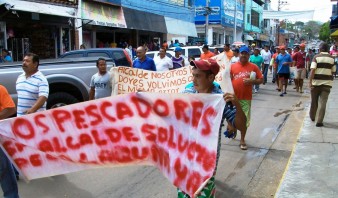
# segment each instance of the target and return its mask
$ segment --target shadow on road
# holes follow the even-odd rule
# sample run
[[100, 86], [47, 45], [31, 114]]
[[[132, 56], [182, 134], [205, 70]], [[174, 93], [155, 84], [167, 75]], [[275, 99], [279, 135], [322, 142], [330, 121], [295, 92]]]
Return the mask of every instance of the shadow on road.
[[[217, 180], [215, 182], [217, 187], [216, 188], [216, 197], [223, 198], [234, 197], [238, 198], [243, 197], [244, 191], [242, 190], [237, 190], [235, 189], [239, 187], [237, 186], [230, 186], [228, 185], [224, 182]], [[249, 196], [244, 196], [247, 198], [253, 198], [255, 197]]]

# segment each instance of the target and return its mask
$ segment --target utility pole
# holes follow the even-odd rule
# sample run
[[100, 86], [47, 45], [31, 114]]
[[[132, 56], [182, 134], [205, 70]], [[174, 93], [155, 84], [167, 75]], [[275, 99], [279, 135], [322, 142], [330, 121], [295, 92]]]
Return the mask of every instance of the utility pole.
[[211, 12], [211, 10], [209, 6], [209, 0], [206, 0], [206, 6], [205, 8], [206, 12], [205, 14], [206, 18], [205, 22], [206, 20], [205, 25], [205, 44], [208, 44], [208, 27], [209, 19], [209, 15]]
[[237, 32], [236, 33], [237, 23], [237, 0], [235, 0], [235, 4], [234, 15], [234, 23], [233, 38], [233, 42], [236, 42], [237, 40], [236, 36]]

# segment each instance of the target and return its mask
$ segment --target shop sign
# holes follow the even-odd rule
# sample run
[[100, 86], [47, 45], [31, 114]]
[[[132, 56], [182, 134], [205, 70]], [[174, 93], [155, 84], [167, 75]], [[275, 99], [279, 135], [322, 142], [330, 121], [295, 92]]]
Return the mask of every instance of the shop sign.
[[269, 41], [269, 36], [262, 34], [259, 35], [259, 40], [264, 41]]
[[[244, 6], [243, 2], [236, 0], [223, 0], [222, 3], [222, 9], [223, 11], [221, 15], [222, 19], [222, 25], [232, 27], [235, 23], [235, 19], [238, 28], [243, 28], [244, 26]], [[235, 11], [236, 9], [236, 13]]]
[[113, 6], [102, 5], [94, 3], [82, 2], [82, 19], [84, 20], [91, 21], [89, 24], [101, 26], [115, 27], [126, 28], [126, 24], [123, 11], [121, 7]]
[[[195, 12], [197, 17], [198, 16], [205, 16], [206, 12], [206, 8], [201, 6], [200, 7], [196, 7]], [[219, 15], [220, 13], [220, 7], [218, 6], [214, 6], [209, 8], [211, 9], [210, 15]]]

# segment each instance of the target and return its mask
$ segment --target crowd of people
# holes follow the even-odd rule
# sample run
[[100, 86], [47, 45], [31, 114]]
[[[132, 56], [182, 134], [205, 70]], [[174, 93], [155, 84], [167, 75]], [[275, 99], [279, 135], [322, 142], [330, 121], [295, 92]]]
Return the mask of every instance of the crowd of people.
[[[287, 93], [287, 87], [292, 72], [290, 68], [294, 67], [294, 74], [295, 90], [302, 94], [304, 89], [304, 79], [309, 77], [309, 87], [311, 91], [310, 119], [315, 122], [317, 127], [322, 127], [325, 114], [326, 105], [336, 70], [337, 47], [333, 47], [329, 53], [329, 44], [322, 43], [320, 47], [320, 53], [315, 55], [312, 50], [305, 51], [305, 44], [301, 44], [290, 52], [285, 46], [276, 46], [272, 52], [267, 45], [262, 49], [243, 46], [231, 50], [229, 44], [225, 45], [222, 53], [216, 54], [210, 51], [207, 45], [203, 46], [203, 51], [199, 60], [189, 59], [192, 70], [193, 80], [191, 85], [186, 87], [182, 93], [197, 94], [197, 93], [222, 94], [226, 105], [223, 111], [222, 122], [227, 121], [226, 137], [230, 137], [239, 130], [241, 134], [239, 149], [248, 150], [245, 140], [247, 130], [250, 125], [252, 93], [258, 93], [260, 84], [266, 84], [269, 71], [273, 76], [272, 82], [277, 84], [277, 90], [283, 98]], [[23, 73], [17, 77], [16, 86], [18, 97], [17, 108], [5, 87], [0, 84], [0, 120], [8, 118], [16, 114], [20, 116], [46, 110], [46, 103], [49, 93], [49, 87], [46, 77], [38, 70], [39, 58], [37, 54], [29, 53], [24, 56], [22, 67]], [[171, 58], [166, 56], [166, 47], [159, 49], [159, 56], [153, 59], [146, 56], [146, 50], [144, 46], [136, 48], [136, 58], [133, 62], [133, 67], [135, 68], [153, 71], [166, 71], [183, 67], [185, 63], [181, 55], [181, 47], [177, 46], [174, 51], [176, 55]], [[106, 60], [100, 57], [96, 63], [98, 72], [92, 76], [90, 83], [89, 99], [92, 100], [110, 96], [112, 91], [111, 76], [107, 70]], [[19, 197], [16, 179], [13, 167], [1, 149], [0, 153], [1, 161], [1, 184], [5, 197]], [[214, 81], [221, 68], [217, 60], [217, 56], [224, 56], [231, 63], [230, 70], [231, 82], [235, 93], [223, 93], [219, 84]], [[206, 184], [201, 193], [212, 198], [215, 194], [215, 170], [214, 175]], [[220, 127], [216, 163], [217, 164], [219, 156], [222, 124]], [[2, 61], [9, 61], [7, 50], [2, 50]], [[178, 189], [178, 197], [190, 197], [179, 189]]]

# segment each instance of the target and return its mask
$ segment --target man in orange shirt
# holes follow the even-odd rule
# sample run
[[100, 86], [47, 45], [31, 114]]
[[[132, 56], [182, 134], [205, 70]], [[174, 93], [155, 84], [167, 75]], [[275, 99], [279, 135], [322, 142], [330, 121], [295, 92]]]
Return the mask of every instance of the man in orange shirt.
[[168, 49], [168, 44], [166, 40], [165, 39], [162, 45], [162, 48], [167, 49]]
[[[249, 127], [250, 123], [251, 106], [252, 94], [252, 86], [264, 83], [263, 82], [263, 76], [258, 66], [254, 64], [249, 62], [250, 53], [250, 49], [246, 46], [242, 46], [239, 50], [240, 54], [240, 60], [237, 62], [231, 65], [230, 74], [235, 94], [239, 100], [241, 106], [246, 116], [246, 126]], [[240, 148], [245, 151], [247, 148], [245, 141], [246, 130], [241, 132]]]
[[230, 44], [225, 44], [224, 47], [224, 52], [230, 62], [231, 59], [234, 55], [233, 51], [230, 49]]
[[203, 53], [200, 55], [200, 59], [205, 60], [206, 60], [216, 55], [210, 51], [208, 45], [204, 45], [202, 49]]
[[[3, 192], [3, 196], [6, 197], [18, 198], [19, 197], [16, 177], [11, 163], [1, 148], [0, 149], [0, 181]], [[0, 85], [0, 120], [2, 120], [8, 118], [17, 112], [16, 111], [15, 105], [7, 90], [4, 86]]]

